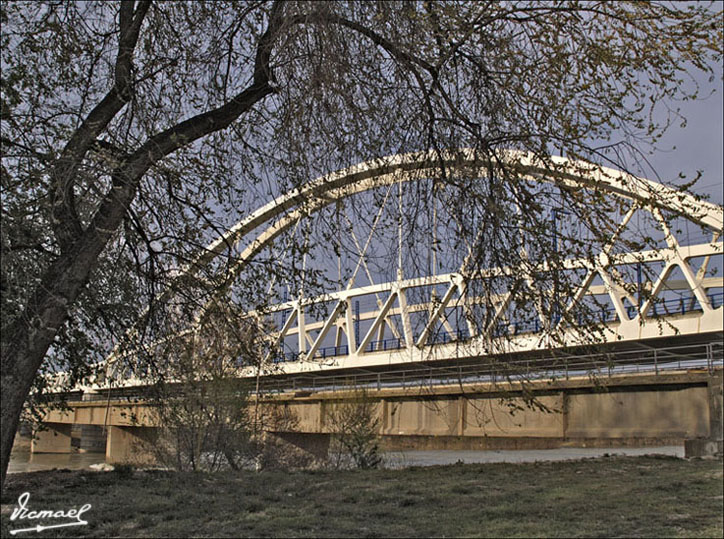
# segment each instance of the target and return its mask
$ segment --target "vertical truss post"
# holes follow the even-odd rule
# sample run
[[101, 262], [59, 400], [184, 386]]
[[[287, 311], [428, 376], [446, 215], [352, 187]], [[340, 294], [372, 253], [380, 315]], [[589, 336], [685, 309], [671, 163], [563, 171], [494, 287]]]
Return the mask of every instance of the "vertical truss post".
[[402, 249], [403, 243], [402, 239], [403, 217], [403, 204], [402, 200], [403, 194], [402, 183], [401, 178], [398, 182], [398, 263], [397, 272], [398, 280], [403, 280], [402, 255]]
[[355, 300], [355, 312], [354, 329], [355, 343], [355, 347], [359, 345], [360, 341], [360, 304], [359, 300]]
[[347, 354], [350, 355], [356, 353], [358, 340], [356, 340], [355, 325], [355, 321], [350, 298], [346, 298], [345, 319], [345, 332], [347, 339]]
[[[559, 269], [555, 268], [553, 285], [554, 287], [553, 296], [553, 305], [551, 311], [550, 327], [551, 329], [559, 323], [561, 317], [560, 308], [559, 278], [558, 273]], [[571, 213], [561, 208], [552, 208], [553, 236], [553, 242], [554, 260], [557, 260], [558, 254], [558, 215], [569, 215]]]
[[399, 305], [402, 325], [403, 325], [403, 333], [405, 345], [409, 350], [415, 345], [410, 318], [410, 313], [406, 298], [406, 289], [401, 287], [397, 288], [397, 297]]

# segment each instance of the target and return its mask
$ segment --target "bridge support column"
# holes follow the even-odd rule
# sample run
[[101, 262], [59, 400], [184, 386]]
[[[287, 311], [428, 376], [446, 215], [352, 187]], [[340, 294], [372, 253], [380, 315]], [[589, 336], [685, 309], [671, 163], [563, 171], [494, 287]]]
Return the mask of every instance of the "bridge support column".
[[724, 371], [719, 370], [709, 377], [707, 388], [709, 419], [709, 437], [703, 438], [689, 439], [685, 440], [685, 455], [687, 458], [694, 457], [701, 457], [721, 455], [724, 453], [724, 428], [723, 424], [724, 416]]
[[388, 409], [389, 405], [387, 399], [381, 398], [380, 400], [380, 404], [379, 408], [381, 416], [380, 421], [380, 432], [383, 433], [387, 432], [389, 425], [389, 419], [388, 421], [389, 413]]
[[155, 441], [157, 434], [155, 428], [143, 427], [126, 427], [108, 426], [106, 445], [106, 462], [113, 464], [151, 464], [156, 461], [152, 453], [152, 445]]
[[94, 452], [101, 453], [106, 451], [106, 434], [102, 426], [98, 425], [81, 425], [80, 432], [80, 452]]
[[458, 412], [458, 421], [457, 436], [464, 436], [467, 418], [467, 400], [464, 395], [459, 397], [458, 402], [459, 409]]
[[568, 436], [569, 413], [570, 401], [568, 392], [564, 391], [561, 391], [560, 394], [561, 410], [560, 408], [561, 426], [561, 437], [565, 440]]
[[68, 423], [44, 423], [45, 430], [40, 430], [35, 433], [31, 442], [31, 452], [36, 453], [70, 453], [72, 449], [71, 444], [71, 434], [72, 424]]
[[724, 437], [724, 428], [723, 424], [724, 412], [724, 371], [720, 370], [716, 375], [710, 377], [708, 384], [709, 412], [710, 412], [710, 437], [721, 442]]

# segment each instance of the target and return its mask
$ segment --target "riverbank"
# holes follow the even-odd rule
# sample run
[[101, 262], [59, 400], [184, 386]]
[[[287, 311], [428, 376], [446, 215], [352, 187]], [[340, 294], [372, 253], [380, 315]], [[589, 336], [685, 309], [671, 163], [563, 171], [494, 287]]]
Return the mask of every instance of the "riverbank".
[[367, 537], [490, 536], [660, 536], [716, 537], [722, 535], [723, 472], [721, 460], [686, 460], [669, 457], [612, 457], [574, 461], [512, 464], [468, 464], [371, 471], [240, 472], [212, 474], [133, 471], [123, 467], [113, 472], [61, 471], [14, 474], [8, 478], [2, 501], [2, 536], [9, 536], [10, 530], [37, 525], [38, 520], [9, 521], [21, 493], [31, 493], [27, 505], [32, 510], [68, 510], [92, 504], [82, 517], [89, 524], [43, 531], [43, 536], [74, 537], [248, 536], [265, 537], [363, 536]]
[[49, 471], [53, 469], [62, 469], [79, 470], [88, 469], [91, 465], [105, 463], [105, 453], [76, 452], [61, 454], [55, 453], [33, 453], [29, 451], [14, 451], [11, 456], [8, 468], [8, 474], [12, 474], [28, 472]]
[[[656, 447], [579, 448], [573, 447], [551, 449], [527, 450], [415, 450], [381, 452], [386, 468], [403, 468], [413, 466], [426, 466], [456, 464], [505, 463], [574, 460], [607, 456], [635, 456], [652, 455], [677, 457], [684, 458], [684, 446], [662, 446]], [[34, 453], [27, 451], [13, 451], [7, 473], [11, 474], [59, 469], [82, 470], [87, 469], [92, 465], [105, 463], [105, 453], [75, 452], [66, 454]]]

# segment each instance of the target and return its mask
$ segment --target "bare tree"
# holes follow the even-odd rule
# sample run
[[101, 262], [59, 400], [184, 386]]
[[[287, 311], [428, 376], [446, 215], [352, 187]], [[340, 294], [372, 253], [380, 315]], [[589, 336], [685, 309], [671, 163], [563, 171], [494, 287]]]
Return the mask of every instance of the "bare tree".
[[[84, 378], [142, 313], [144, 322], [134, 337], [154, 342], [167, 309], [175, 312], [207, 303], [209, 292], [227, 284], [221, 276], [238, 252], [219, 246], [222, 257], [208, 266], [198, 250], [266, 196], [278, 194], [320, 174], [373, 157], [414, 150], [472, 147], [494, 166], [496, 172], [478, 181], [465, 203], [477, 204], [476, 219], [487, 226], [478, 254], [497, 244], [501, 265], [521, 263], [519, 251], [510, 247], [509, 230], [551, 228], [534, 195], [499, 156], [503, 147], [531, 151], [544, 161], [549, 152], [626, 166], [642, 147], [654, 143], [664, 129], [651, 113], [697, 94], [681, 82], [697, 70], [713, 74], [722, 53], [722, 14], [704, 6], [655, 3], [571, 2], [560, 4], [521, 2], [155, 2], [130, 0], [122, 2], [6, 2], [2, 4], [2, 472], [3, 484], [20, 412], [34, 384], [42, 393], [43, 372], [70, 371], [73, 379]], [[254, 292], [275, 267], [271, 259], [247, 270], [242, 303], [255, 308]], [[206, 285], [195, 289], [172, 277], [194, 261], [205, 263], [191, 268]], [[586, 217], [591, 230], [602, 230], [605, 217], [594, 211]], [[443, 166], [435, 186], [467, 180], [448, 176]], [[505, 209], [512, 204], [523, 208], [523, 222]], [[539, 256], [556, 261], [556, 253], [542, 245]]]
[[379, 434], [381, 423], [379, 416], [378, 404], [368, 397], [367, 391], [363, 388], [350, 387], [350, 395], [342, 401], [332, 403], [326, 411], [325, 420], [332, 432], [332, 453], [330, 457], [332, 464], [336, 467], [352, 464], [356, 467], [363, 469], [376, 468], [382, 464], [382, 456], [379, 447]]
[[146, 364], [156, 372], [149, 372], [146, 381], [150, 382], [148, 403], [151, 407], [154, 423], [158, 425], [150, 451], [160, 462], [180, 470], [202, 470], [213, 471], [226, 467], [237, 469], [255, 457], [260, 440], [261, 415], [250, 396], [254, 388], [253, 379], [239, 377], [241, 370], [246, 367], [257, 367], [268, 350], [267, 343], [268, 339], [260, 326], [248, 319], [244, 319], [228, 305], [215, 305], [207, 310], [207, 322], [194, 330], [172, 334], [154, 347], [155, 360]]

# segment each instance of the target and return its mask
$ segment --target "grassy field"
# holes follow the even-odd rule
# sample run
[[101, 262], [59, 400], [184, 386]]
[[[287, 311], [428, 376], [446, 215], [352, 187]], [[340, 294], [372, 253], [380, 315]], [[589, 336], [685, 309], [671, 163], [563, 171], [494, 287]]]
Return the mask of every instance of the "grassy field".
[[37, 525], [38, 521], [9, 521], [21, 492], [30, 492], [29, 509], [66, 510], [89, 503], [93, 506], [83, 515], [89, 525], [19, 534], [14, 537], [204, 537], [229, 536], [278, 537], [465, 537], [562, 536], [721, 537], [723, 530], [723, 484], [722, 461], [645, 457], [615, 457], [552, 463], [457, 465], [405, 469], [362, 471], [250, 472], [203, 474], [141, 471], [91, 472], [52, 471], [10, 475], [2, 499], [2, 537], [9, 537], [9, 530]]

